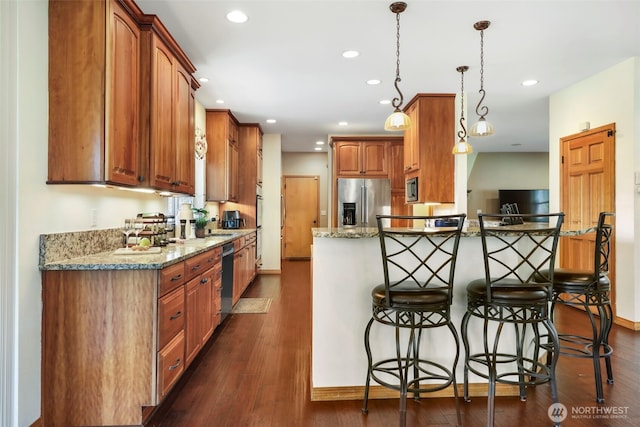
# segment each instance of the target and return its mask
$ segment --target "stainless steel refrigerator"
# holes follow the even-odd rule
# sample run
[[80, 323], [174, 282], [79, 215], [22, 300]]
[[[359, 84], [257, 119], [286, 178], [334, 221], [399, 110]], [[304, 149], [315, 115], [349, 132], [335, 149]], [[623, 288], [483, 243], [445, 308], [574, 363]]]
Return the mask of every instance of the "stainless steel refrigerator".
[[[391, 214], [391, 193], [390, 180], [385, 178], [368, 179], [358, 178], [339, 178], [337, 185], [338, 214], [337, 223], [339, 227], [376, 227], [376, 215], [380, 214], [387, 215]], [[389, 221], [385, 221], [385, 226], [389, 226]]]

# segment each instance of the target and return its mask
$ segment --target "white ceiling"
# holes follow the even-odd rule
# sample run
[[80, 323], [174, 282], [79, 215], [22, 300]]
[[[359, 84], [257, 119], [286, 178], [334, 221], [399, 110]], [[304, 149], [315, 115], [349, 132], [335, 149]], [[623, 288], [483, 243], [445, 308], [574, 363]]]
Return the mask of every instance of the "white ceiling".
[[[388, 9], [392, 1], [364, 0], [227, 1], [219, 0], [136, 0], [144, 12], [158, 15], [197, 68], [195, 76], [209, 78], [196, 93], [197, 100], [207, 108], [229, 108], [240, 122], [259, 123], [265, 133], [281, 133], [283, 151], [312, 151], [317, 140], [327, 141], [328, 135], [381, 134], [385, 118], [394, 109], [389, 105], [379, 105], [380, 100], [394, 98], [396, 26], [395, 15]], [[407, 10], [400, 15], [400, 86], [406, 103], [417, 93], [457, 93], [460, 89], [460, 74], [455, 70], [460, 64], [471, 67], [465, 75], [465, 89], [468, 94], [467, 127], [476, 120], [475, 107], [479, 97], [480, 33], [472, 27], [475, 22], [488, 19], [492, 24], [484, 33], [486, 104], [490, 110], [486, 118], [495, 125], [495, 136], [469, 139], [477, 152], [502, 151], [548, 151], [548, 95], [634, 56], [640, 56], [640, 0], [613, 1], [541, 0], [517, 1], [407, 0]], [[228, 11], [240, 9], [250, 18], [245, 24], [233, 24], [224, 19]], [[341, 52], [351, 49], [360, 51], [360, 56], [354, 59], [344, 59]], [[531, 77], [540, 81], [535, 87], [523, 87], [520, 82]], [[365, 82], [373, 77], [383, 81], [379, 86], [369, 86]], [[265, 123], [268, 118], [276, 118], [277, 124]], [[349, 126], [339, 126], [338, 121], [347, 121]], [[226, 101], [222, 105], [214, 103], [218, 98]]]

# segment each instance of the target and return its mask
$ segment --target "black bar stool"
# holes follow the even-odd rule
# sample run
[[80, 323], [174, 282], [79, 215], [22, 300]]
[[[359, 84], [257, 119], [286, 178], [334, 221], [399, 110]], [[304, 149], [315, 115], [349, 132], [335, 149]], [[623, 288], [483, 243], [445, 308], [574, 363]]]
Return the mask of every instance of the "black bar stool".
[[[376, 216], [380, 241], [385, 282], [372, 289], [372, 317], [366, 326], [364, 339], [368, 362], [368, 368], [362, 413], [367, 414], [370, 379], [384, 386], [400, 392], [400, 427], [406, 426], [406, 396], [411, 392], [417, 401], [420, 397], [420, 393], [437, 391], [452, 386], [454, 392], [458, 425], [461, 425], [461, 419], [455, 371], [459, 356], [459, 338], [450, 316], [453, 282], [459, 242], [465, 214], [440, 216]], [[456, 350], [451, 368], [440, 363], [425, 358], [421, 344], [424, 329], [446, 327], [451, 331]], [[374, 322], [395, 328], [395, 357], [374, 362], [371, 349], [370, 334]], [[420, 228], [383, 228], [384, 219], [396, 219], [413, 221]], [[431, 225], [443, 225], [443, 227], [425, 227]], [[429, 349], [435, 353], [438, 349]]]
[[[612, 348], [607, 341], [612, 326], [613, 316], [610, 300], [609, 259], [613, 229], [612, 220], [615, 214], [602, 211], [599, 215], [594, 246], [593, 269], [588, 271], [570, 269], [556, 268], [553, 277], [553, 300], [551, 314], [553, 320], [554, 309], [557, 304], [583, 308], [589, 320], [591, 329], [591, 336], [585, 336], [559, 333], [560, 345], [560, 355], [581, 358], [591, 358], [593, 362], [596, 388], [596, 402], [604, 403], [601, 368], [601, 359], [604, 358], [607, 372], [607, 383], [614, 384], [611, 363]], [[595, 316], [592, 309], [596, 309], [599, 320]]]
[[[470, 282], [467, 287], [467, 310], [462, 319], [461, 332], [465, 349], [464, 388], [465, 401], [469, 401], [468, 376], [470, 372], [488, 380], [488, 401], [487, 426], [494, 426], [496, 382], [519, 386], [521, 400], [526, 400], [525, 386], [550, 382], [553, 402], [558, 403], [555, 375], [559, 344], [557, 332], [549, 316], [549, 306], [552, 296], [553, 271], [560, 229], [564, 217], [563, 213], [551, 214], [478, 214], [479, 220], [485, 270], [485, 277]], [[471, 318], [478, 318], [483, 320], [482, 336], [483, 344], [482, 349], [471, 349], [469, 339], [469, 322]], [[513, 349], [508, 348], [511, 344], [500, 341], [506, 324], [514, 325], [515, 341]], [[549, 363], [545, 364], [537, 359], [541, 349], [548, 350]], [[540, 328], [546, 329], [546, 333], [540, 334]]]

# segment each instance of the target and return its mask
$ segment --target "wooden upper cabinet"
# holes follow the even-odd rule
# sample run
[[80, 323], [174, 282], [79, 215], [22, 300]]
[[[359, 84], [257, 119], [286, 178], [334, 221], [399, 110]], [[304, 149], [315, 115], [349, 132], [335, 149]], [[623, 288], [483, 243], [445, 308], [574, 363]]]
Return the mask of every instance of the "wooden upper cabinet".
[[387, 154], [386, 141], [367, 141], [363, 139], [356, 140], [354, 139], [334, 139], [335, 165], [336, 177], [357, 177], [361, 176], [376, 177], [388, 177]]
[[408, 106], [405, 112], [409, 117], [413, 125], [404, 131], [404, 166], [403, 168], [405, 172], [409, 172], [418, 170], [420, 166], [420, 146], [417, 134], [417, 126], [414, 125], [418, 122], [418, 103], [415, 103]]
[[193, 116], [195, 112], [193, 93], [199, 84], [192, 78], [195, 68], [156, 16], [144, 14], [132, 0], [81, 1], [50, 0], [49, 5], [49, 112], [48, 183], [101, 183], [132, 187], [141, 186], [190, 194], [194, 193], [194, 141]]
[[405, 131], [404, 138], [405, 178], [418, 177], [418, 199], [416, 203], [432, 202], [437, 203], [453, 203], [455, 199], [454, 190], [455, 174], [454, 156], [450, 153], [455, 140], [455, 94], [417, 94], [408, 104], [405, 110], [412, 120], [412, 126]]
[[207, 152], [206, 169], [206, 201], [238, 201], [239, 180], [238, 171], [239, 160], [238, 133], [238, 122], [229, 110], [206, 110], [206, 136], [209, 147]]
[[405, 187], [404, 160], [404, 145], [402, 136], [390, 141], [388, 149], [389, 172], [389, 176], [391, 184], [391, 191], [401, 191], [404, 195]]
[[157, 189], [193, 195], [195, 186], [195, 155], [193, 142], [195, 137], [194, 121], [193, 117], [195, 113], [191, 73], [178, 60], [173, 52], [156, 31], [152, 30], [147, 33], [151, 54], [150, 71], [149, 126], [150, 186]]
[[140, 174], [141, 148], [139, 137], [140, 108], [140, 32], [137, 22], [116, 0], [102, 2], [68, 1], [51, 0], [49, 4], [49, 114], [48, 183], [108, 183], [127, 186], [137, 186]]

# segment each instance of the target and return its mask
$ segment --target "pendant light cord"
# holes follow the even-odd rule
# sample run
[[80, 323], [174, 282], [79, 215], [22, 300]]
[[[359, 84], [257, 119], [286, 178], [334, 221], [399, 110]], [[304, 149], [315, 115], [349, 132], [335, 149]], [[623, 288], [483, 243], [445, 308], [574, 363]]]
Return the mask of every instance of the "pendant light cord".
[[403, 103], [403, 95], [399, 88], [398, 83], [401, 82], [400, 73], [400, 12], [397, 12], [396, 15], [396, 76], [394, 83], [395, 88], [399, 94], [399, 98], [395, 96], [392, 101], [392, 105], [395, 109], [395, 111], [400, 111], [400, 107]]
[[489, 110], [486, 105], [481, 105], [485, 98], [485, 91], [483, 86], [484, 80], [484, 31], [483, 28], [480, 32], [481, 43], [480, 44], [480, 88], [479, 92], [481, 96], [476, 108], [476, 114], [483, 119], [488, 114]]

